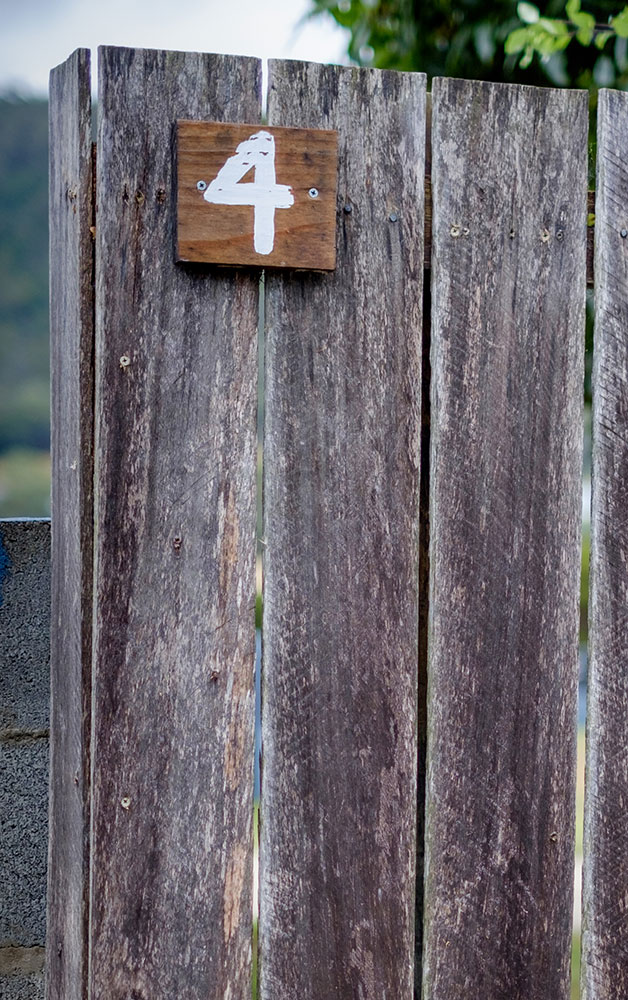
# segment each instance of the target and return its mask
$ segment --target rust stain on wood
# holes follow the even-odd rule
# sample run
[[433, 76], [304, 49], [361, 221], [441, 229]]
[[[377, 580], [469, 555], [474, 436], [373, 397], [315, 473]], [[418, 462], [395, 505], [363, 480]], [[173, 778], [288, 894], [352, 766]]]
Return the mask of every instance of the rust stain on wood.
[[220, 534], [219, 549], [219, 571], [220, 589], [223, 596], [230, 592], [230, 584], [234, 569], [237, 565], [240, 535], [235, 493], [228, 482], [225, 487], [227, 496], [225, 504], [221, 495], [221, 508], [219, 512], [219, 530]]
[[240, 922], [240, 917], [243, 889], [248, 867], [247, 863], [248, 857], [248, 847], [238, 843], [234, 848], [233, 853], [228, 863], [224, 889], [224, 916], [223, 925], [225, 944], [227, 944], [238, 930]]

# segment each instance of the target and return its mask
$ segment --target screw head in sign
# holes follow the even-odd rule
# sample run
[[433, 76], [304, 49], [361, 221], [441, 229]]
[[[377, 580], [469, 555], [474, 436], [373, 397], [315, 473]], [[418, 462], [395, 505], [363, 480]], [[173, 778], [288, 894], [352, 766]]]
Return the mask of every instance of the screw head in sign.
[[313, 187], [311, 188], [310, 188], [308, 193], [310, 198], [314, 199], [319, 197], [319, 192], [317, 188]]
[[197, 188], [200, 192], [205, 191], [207, 187], [207, 183], [203, 180], [199, 180], [197, 183]]
[[625, 228], [620, 231], [620, 234], [622, 238], [626, 238], [628, 235], [628, 230], [625, 229]]

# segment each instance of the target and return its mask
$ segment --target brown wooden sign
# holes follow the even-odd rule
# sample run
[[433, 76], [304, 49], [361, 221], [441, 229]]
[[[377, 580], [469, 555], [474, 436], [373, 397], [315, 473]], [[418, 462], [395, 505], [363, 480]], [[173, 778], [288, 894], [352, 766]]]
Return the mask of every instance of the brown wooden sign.
[[336, 193], [337, 189], [337, 133], [333, 131], [267, 127], [251, 125], [180, 121], [177, 125], [178, 187], [177, 223], [177, 260], [234, 265], [250, 265], [333, 271], [335, 264]]

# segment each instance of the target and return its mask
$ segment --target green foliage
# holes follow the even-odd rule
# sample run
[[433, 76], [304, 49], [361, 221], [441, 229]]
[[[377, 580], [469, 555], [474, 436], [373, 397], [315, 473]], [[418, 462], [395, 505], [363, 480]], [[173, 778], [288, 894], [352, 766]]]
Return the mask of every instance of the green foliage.
[[9, 97], [0, 98], [0, 453], [11, 447], [21, 446], [46, 449], [49, 439], [48, 256], [47, 201], [48, 192], [47, 121], [47, 102]]
[[425, 71], [429, 77], [446, 76], [547, 85], [583, 87], [594, 92], [598, 86], [628, 86], [628, 9], [618, 14], [616, 0], [596, 0], [588, 5], [588, 11], [581, 11], [579, 0], [569, 0], [569, 12], [565, 11], [564, 0], [550, 0], [537, 4], [512, 0], [312, 0], [312, 15], [326, 14], [349, 31], [349, 55], [357, 63], [387, 68]]
[[13, 449], [0, 455], [0, 517], [44, 517], [50, 515], [50, 458], [48, 452], [29, 449]]
[[[524, 26], [515, 28], [505, 40], [505, 52], [511, 55], [521, 54], [519, 64], [522, 69], [528, 67], [536, 54], [543, 61], [548, 59], [553, 53], [563, 51], [574, 40], [587, 49], [594, 43], [596, 50], [605, 51], [608, 42], [615, 38], [618, 44], [614, 55], [624, 56], [615, 60], [617, 64], [622, 63], [624, 76], [626, 71], [625, 41], [628, 37], [628, 6], [619, 13], [609, 17], [606, 23], [598, 24], [593, 14], [580, 10], [580, 0], [567, 0], [563, 19], [542, 17], [539, 8], [530, 2], [519, 2], [517, 8], [517, 15]], [[616, 80], [616, 68], [608, 54], [596, 58], [593, 70], [593, 82], [599, 86], [610, 85]]]

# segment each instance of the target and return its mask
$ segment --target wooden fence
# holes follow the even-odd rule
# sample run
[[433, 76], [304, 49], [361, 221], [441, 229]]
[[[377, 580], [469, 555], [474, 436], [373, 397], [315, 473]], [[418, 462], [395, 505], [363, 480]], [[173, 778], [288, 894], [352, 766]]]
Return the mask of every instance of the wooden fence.
[[[567, 1000], [573, 883], [583, 376], [587, 227], [587, 93], [449, 80], [433, 82], [431, 138], [425, 76], [284, 62], [270, 63], [268, 125], [334, 129], [340, 134], [336, 272], [329, 274], [250, 271], [175, 263], [174, 129], [177, 119], [261, 122], [261, 68], [254, 59], [107, 48], [100, 51], [98, 153], [92, 156], [89, 53], [79, 50], [51, 76], [51, 231], [53, 383], [53, 683], [48, 995], [50, 1000], [237, 1000], [251, 996], [253, 937], [257, 332], [261, 298], [265, 336], [264, 585], [259, 911], [259, 994], [262, 1000], [455, 1000]], [[628, 679], [623, 668], [627, 592], [628, 230], [628, 96], [601, 91], [599, 104], [592, 612], [583, 982], [587, 999], [627, 996]], [[429, 275], [424, 284], [424, 234], [430, 208]]]

